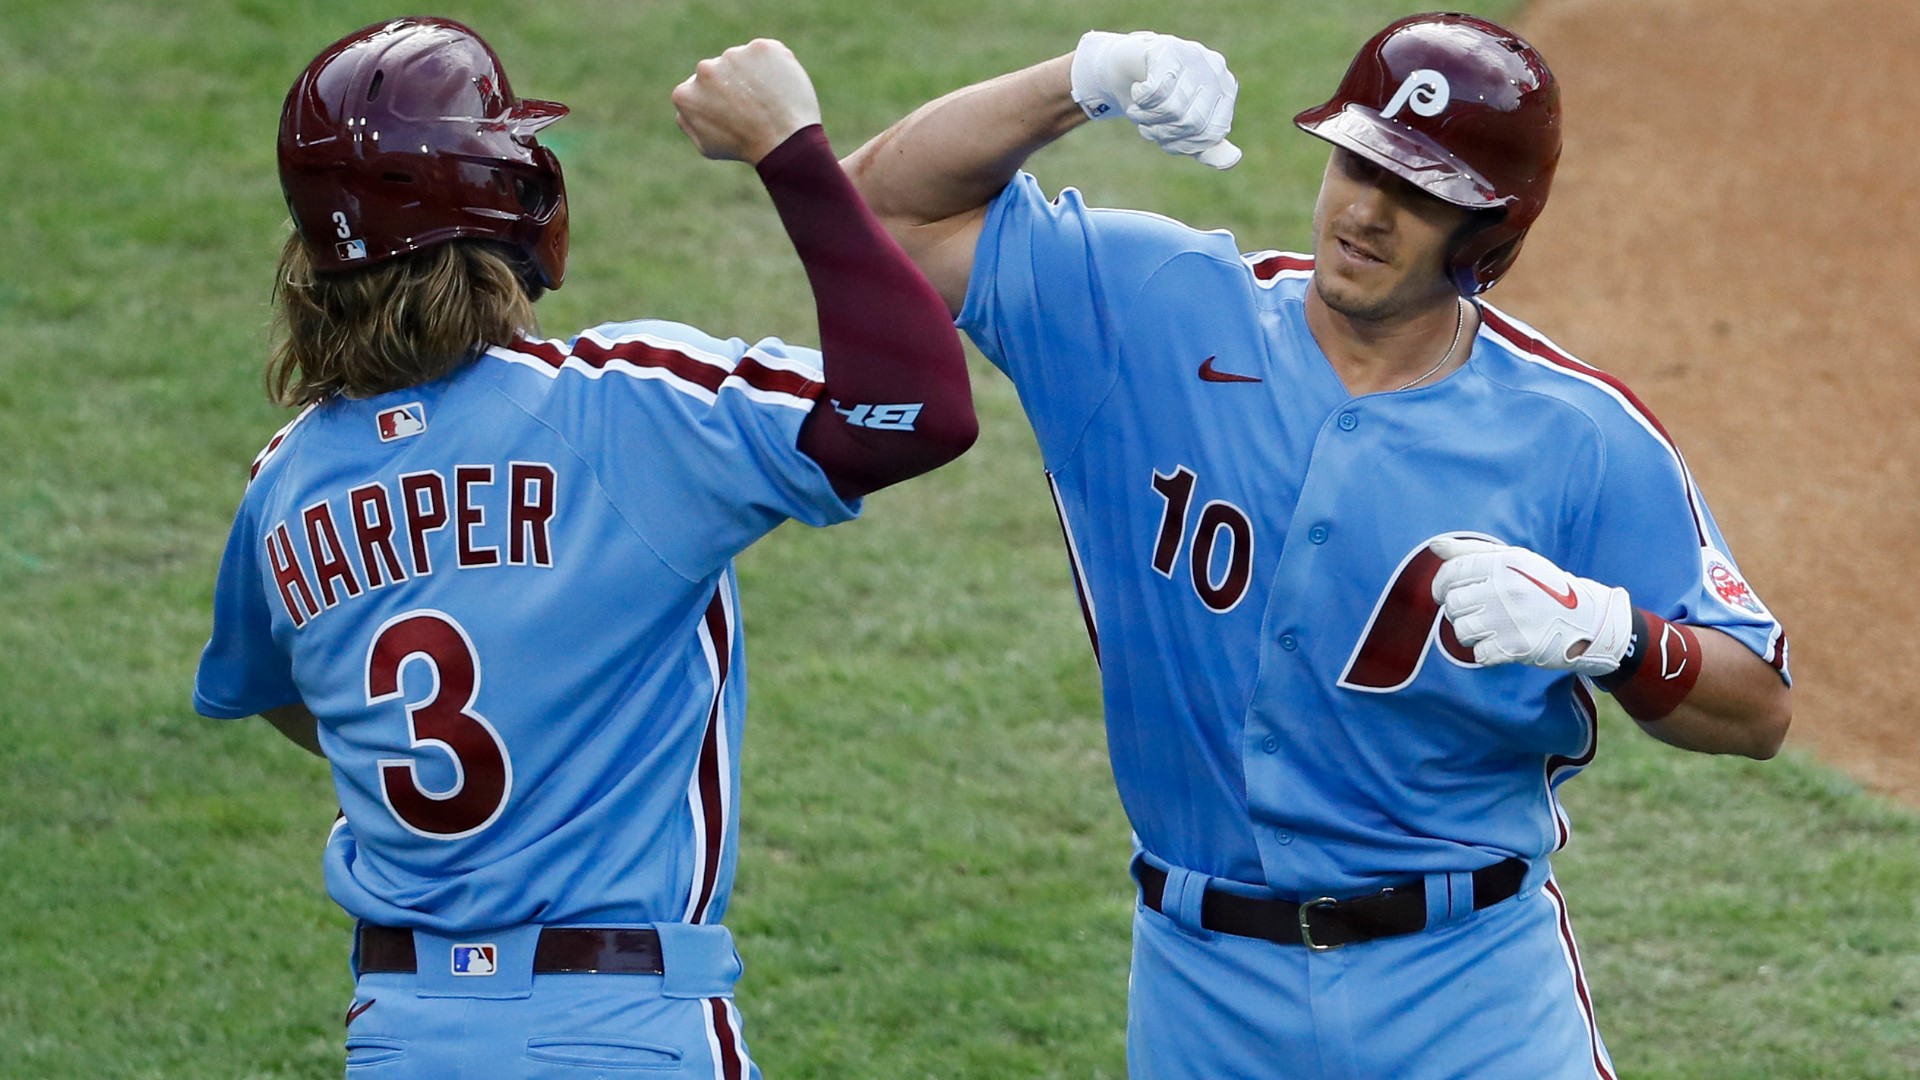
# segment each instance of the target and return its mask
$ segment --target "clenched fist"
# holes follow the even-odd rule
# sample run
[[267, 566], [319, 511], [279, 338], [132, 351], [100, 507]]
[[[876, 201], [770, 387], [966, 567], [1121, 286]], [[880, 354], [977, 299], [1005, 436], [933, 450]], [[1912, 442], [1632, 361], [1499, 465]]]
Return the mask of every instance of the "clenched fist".
[[1084, 34], [1075, 52], [1071, 70], [1071, 96], [1093, 120], [1125, 115], [1143, 136], [1171, 154], [1191, 156], [1216, 169], [1230, 168], [1240, 160], [1241, 151], [1225, 137], [1231, 128], [1239, 84], [1221, 54], [1198, 43], [1170, 35], [1147, 32], [1124, 34], [1096, 31]]
[[740, 160], [754, 165], [798, 130], [821, 121], [819, 104], [807, 73], [787, 46], [778, 41], [764, 38], [725, 50], [720, 56], [699, 61], [694, 74], [677, 86], [672, 93], [677, 122], [704, 156], [717, 160]]
[[1632, 608], [1626, 591], [1567, 573], [1545, 557], [1524, 548], [1466, 538], [1442, 538], [1429, 546], [1444, 561], [1433, 580], [1432, 595], [1452, 624], [1461, 643], [1473, 649], [1476, 661], [1483, 664], [1524, 663], [1550, 669], [1571, 670], [1596, 678], [1617, 670], [1631, 640]]

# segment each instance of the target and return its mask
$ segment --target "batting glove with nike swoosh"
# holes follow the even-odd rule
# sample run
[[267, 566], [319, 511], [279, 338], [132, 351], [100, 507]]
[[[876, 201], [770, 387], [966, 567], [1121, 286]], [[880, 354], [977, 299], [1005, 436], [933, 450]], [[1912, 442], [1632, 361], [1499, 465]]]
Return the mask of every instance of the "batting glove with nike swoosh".
[[[1632, 637], [1632, 606], [1626, 590], [1569, 574], [1543, 556], [1523, 548], [1468, 538], [1444, 538], [1433, 541], [1429, 548], [1444, 561], [1433, 579], [1432, 594], [1463, 644], [1471, 648], [1481, 664], [1524, 663], [1598, 678], [1618, 670]], [[1585, 643], [1579, 656], [1568, 652]]]
[[1141, 135], [1170, 153], [1192, 156], [1215, 169], [1228, 169], [1238, 162], [1242, 152], [1225, 138], [1231, 127], [1238, 85], [1221, 54], [1198, 43], [1178, 37], [1143, 31], [1125, 34], [1091, 30], [1080, 39], [1071, 67], [1072, 98], [1093, 120], [1123, 115], [1137, 126]]

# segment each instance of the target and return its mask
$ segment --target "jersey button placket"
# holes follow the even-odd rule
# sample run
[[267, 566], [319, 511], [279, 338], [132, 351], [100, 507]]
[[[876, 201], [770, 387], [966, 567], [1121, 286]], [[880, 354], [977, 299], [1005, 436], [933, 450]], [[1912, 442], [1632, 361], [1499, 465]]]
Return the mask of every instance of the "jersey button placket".
[[1337, 426], [1344, 431], [1352, 431], [1358, 426], [1358, 418], [1353, 412], [1342, 412], [1337, 419]]
[[1324, 526], [1320, 526], [1316, 525], [1310, 529], [1307, 535], [1310, 542], [1316, 545], [1321, 545], [1325, 543], [1329, 536], [1329, 530]]
[[1279, 743], [1278, 738], [1272, 735], [1268, 735], [1262, 740], [1261, 747], [1263, 752], [1270, 755], [1276, 753], [1279, 747]]
[[1282, 649], [1290, 652], [1295, 651], [1298, 647], [1298, 641], [1296, 637], [1290, 633], [1281, 635], [1278, 642]]

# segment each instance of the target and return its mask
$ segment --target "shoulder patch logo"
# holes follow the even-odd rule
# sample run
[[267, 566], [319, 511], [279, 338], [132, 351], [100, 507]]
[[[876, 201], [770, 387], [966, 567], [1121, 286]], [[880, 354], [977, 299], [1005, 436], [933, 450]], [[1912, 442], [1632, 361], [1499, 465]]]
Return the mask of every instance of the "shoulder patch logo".
[[377, 416], [377, 430], [381, 442], [389, 442], [421, 434], [427, 429], [423, 404], [415, 402], [381, 411]]
[[1441, 72], [1431, 69], [1419, 69], [1409, 75], [1380, 114], [1384, 118], [1390, 119], [1397, 115], [1403, 107], [1410, 107], [1414, 113], [1424, 117], [1433, 117], [1442, 112], [1450, 102], [1450, 84]]
[[1730, 607], [1757, 615], [1771, 615], [1767, 609], [1727, 556], [1712, 548], [1705, 548], [1702, 553], [1705, 584], [1720, 601]]

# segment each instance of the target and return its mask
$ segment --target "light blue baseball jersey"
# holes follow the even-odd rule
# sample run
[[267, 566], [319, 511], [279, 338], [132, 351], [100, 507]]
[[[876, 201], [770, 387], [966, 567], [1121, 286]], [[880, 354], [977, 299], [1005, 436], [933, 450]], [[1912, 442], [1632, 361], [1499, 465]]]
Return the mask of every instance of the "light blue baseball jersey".
[[1592, 759], [1595, 743], [1593, 696], [1577, 676], [1525, 666], [1476, 667], [1432, 602], [1430, 539], [1466, 532], [1533, 549], [1573, 573], [1627, 588], [1635, 603], [1670, 619], [1724, 630], [1787, 675], [1781, 627], [1744, 581], [1679, 453], [1660, 425], [1619, 381], [1565, 354], [1527, 326], [1487, 305], [1466, 366], [1439, 382], [1404, 391], [1351, 397], [1309, 332], [1302, 312], [1312, 261], [1275, 252], [1243, 256], [1229, 233], [1195, 231], [1152, 213], [1087, 208], [1072, 188], [1051, 203], [1023, 173], [990, 205], [959, 323], [1017, 386], [1050, 478], [1100, 665], [1110, 751], [1120, 795], [1142, 846], [1171, 864], [1296, 896], [1355, 895], [1414, 877], [1543, 856], [1565, 842], [1568, 828], [1554, 789]]
[[317, 717], [343, 815], [327, 848], [327, 889], [348, 912], [371, 923], [444, 931], [529, 924], [718, 922], [734, 876], [739, 747], [747, 698], [732, 557], [787, 518], [825, 526], [857, 515], [795, 439], [822, 386], [818, 353], [767, 338], [751, 346], [664, 321], [602, 325], [567, 341], [527, 341], [492, 349], [444, 380], [363, 400], [332, 398], [299, 414], [263, 451], [236, 517], [216, 586], [214, 628], [197, 673], [195, 708], [208, 717], [238, 718], [302, 700]]

